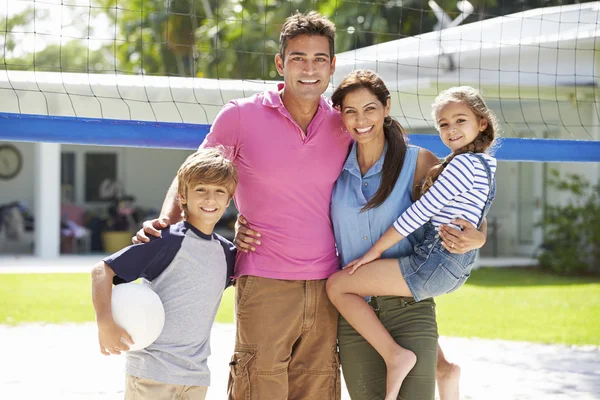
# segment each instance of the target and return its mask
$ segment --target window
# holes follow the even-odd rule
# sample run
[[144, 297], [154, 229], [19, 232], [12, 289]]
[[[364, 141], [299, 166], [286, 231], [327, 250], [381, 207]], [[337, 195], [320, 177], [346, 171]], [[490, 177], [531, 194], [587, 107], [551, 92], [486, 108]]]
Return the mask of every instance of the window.
[[117, 177], [117, 155], [113, 153], [86, 153], [85, 158], [85, 202], [106, 201], [117, 195], [116, 190], [118, 188]]
[[75, 201], [75, 153], [71, 152], [62, 152], [61, 155], [61, 168], [60, 172], [61, 188], [61, 202], [74, 203]]

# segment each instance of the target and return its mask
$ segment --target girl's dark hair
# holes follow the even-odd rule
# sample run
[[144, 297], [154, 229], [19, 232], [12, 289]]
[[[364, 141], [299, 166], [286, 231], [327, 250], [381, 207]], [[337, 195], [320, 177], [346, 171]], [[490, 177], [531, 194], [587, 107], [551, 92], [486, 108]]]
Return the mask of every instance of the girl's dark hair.
[[[381, 183], [376, 193], [367, 203], [363, 208], [362, 211], [377, 207], [383, 203], [391, 193], [400, 174], [405, 157], [407, 148], [406, 139], [406, 132], [399, 122], [387, 115], [384, 120], [384, 133], [388, 146], [383, 163]], [[341, 111], [345, 97], [350, 93], [363, 88], [369, 90], [385, 107], [390, 96], [390, 93], [383, 81], [375, 72], [363, 69], [354, 71], [346, 76], [335, 90], [331, 98], [333, 105]]]
[[452, 152], [442, 163], [431, 168], [426, 175], [421, 188], [422, 195], [429, 190], [444, 169], [451, 160], [458, 155], [469, 152], [478, 153], [482, 153], [492, 149], [499, 134], [499, 127], [497, 118], [493, 111], [489, 109], [480, 93], [475, 89], [469, 86], [451, 87], [442, 92], [437, 96], [432, 105], [432, 115], [436, 127], [439, 131], [438, 115], [441, 108], [447, 104], [453, 102], [458, 102], [466, 104], [476, 116], [479, 122], [483, 117], [488, 121], [487, 127], [477, 136], [473, 142], [463, 147]]

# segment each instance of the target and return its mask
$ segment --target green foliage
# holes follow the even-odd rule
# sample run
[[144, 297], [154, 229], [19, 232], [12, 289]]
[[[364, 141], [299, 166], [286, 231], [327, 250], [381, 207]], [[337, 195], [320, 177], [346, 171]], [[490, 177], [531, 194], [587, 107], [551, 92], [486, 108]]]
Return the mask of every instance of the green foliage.
[[544, 229], [544, 240], [543, 249], [538, 258], [541, 266], [556, 272], [568, 274], [587, 272], [600, 273], [600, 185], [593, 185], [582, 177], [578, 175], [570, 174], [563, 178], [556, 170], [552, 170], [548, 182], [549, 186], [555, 188], [560, 194], [567, 194], [569, 199], [567, 203], [546, 206], [543, 219], [540, 224]]
[[[26, 25], [30, 19], [33, 14], [34, 10], [30, 7], [15, 15], [9, 19], [8, 18], [0, 20], [0, 32], [6, 32], [4, 40], [4, 55], [5, 57], [7, 52], [9, 53], [15, 50], [16, 45], [16, 41], [13, 35], [9, 35], [8, 32], [12, 32], [16, 31], [21, 27]], [[48, 18], [48, 14], [39, 17], [43, 18]]]
[[[48, 10], [26, 7], [19, 13], [5, 19], [0, 13], [0, 46], [3, 46], [4, 51], [2, 60], [4, 69], [11, 70], [30, 70], [54, 72], [70, 72], [87, 73], [115, 71], [116, 67], [114, 58], [111, 54], [109, 45], [91, 50], [84, 41], [76, 39], [70, 40], [63, 38], [57, 43], [52, 41], [46, 45], [42, 44], [43, 40], [36, 44], [36, 50], [32, 52], [25, 51], [19, 44], [39, 34], [38, 39], [50, 39], [50, 34], [42, 33], [45, 29], [36, 30], [36, 25], [48, 24], [52, 16]], [[93, 36], [94, 32], [93, 26], [88, 26], [90, 10], [80, 7], [65, 8], [64, 13], [68, 15], [69, 27], [80, 32], [80, 37]]]
[[[39, 26], [50, 18], [50, 14], [31, 8], [9, 18], [0, 18], [0, 44], [4, 38], [4, 63], [7, 69], [31, 69], [51, 71], [101, 72], [109, 71], [130, 74], [237, 79], [277, 79], [273, 58], [278, 51], [279, 34], [283, 20], [297, 10], [304, 12], [314, 9], [329, 17], [337, 26], [336, 52], [342, 52], [405, 37], [431, 32], [437, 21], [426, 0], [397, 1], [391, 0], [348, 1], [332, 0], [92, 0], [91, 7], [64, 7], [75, 16], [72, 28], [77, 28], [81, 38], [94, 35], [93, 19], [103, 15], [116, 29], [98, 33], [96, 37], [106, 38], [104, 47], [90, 51], [82, 40], [77, 44], [68, 41], [26, 54], [18, 48], [22, 32], [34, 32], [32, 20]], [[533, 8], [571, 3], [563, 0], [531, 0], [515, 2], [492, 0], [470, 0], [476, 11], [463, 23], [467, 23]], [[454, 19], [459, 13], [455, 1], [439, 1], [437, 3]]]
[[21, 57], [15, 57], [6, 63], [6, 69], [15, 70], [57, 71], [79, 73], [98, 73], [115, 71], [114, 60], [106, 49], [91, 51], [81, 42], [77, 41], [71, 41], [61, 46], [56, 44], [49, 45], [39, 52], [27, 54]]

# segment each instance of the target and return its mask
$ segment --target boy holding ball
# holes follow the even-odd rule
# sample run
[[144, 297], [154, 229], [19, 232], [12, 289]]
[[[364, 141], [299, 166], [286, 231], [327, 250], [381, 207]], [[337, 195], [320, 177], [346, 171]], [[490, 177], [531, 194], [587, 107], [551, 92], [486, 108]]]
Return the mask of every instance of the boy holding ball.
[[184, 220], [162, 231], [162, 236], [144, 244], [132, 245], [106, 258], [92, 269], [92, 297], [98, 327], [100, 351], [105, 355], [116, 354], [130, 349], [125, 342], [133, 344], [131, 336], [113, 321], [111, 306], [112, 285], [142, 279], [142, 284], [149, 286], [161, 299], [165, 312], [165, 323], [162, 332], [155, 342], [144, 349], [127, 352], [125, 399], [149, 400], [176, 399], [204, 400], [210, 381], [207, 358], [210, 353], [210, 333], [224, 289], [230, 284], [235, 258], [235, 246], [212, 231], [227, 208], [237, 185], [237, 173], [232, 163], [224, 157], [222, 150], [213, 148], [200, 150], [189, 157], [178, 170], [178, 195], [184, 214]]

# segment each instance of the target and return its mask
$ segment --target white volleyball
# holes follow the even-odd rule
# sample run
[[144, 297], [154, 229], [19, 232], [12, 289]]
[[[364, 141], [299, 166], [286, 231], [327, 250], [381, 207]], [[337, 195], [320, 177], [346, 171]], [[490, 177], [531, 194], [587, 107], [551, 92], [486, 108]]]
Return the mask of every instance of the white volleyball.
[[128, 332], [135, 343], [134, 345], [129, 345], [130, 350], [138, 350], [146, 348], [156, 340], [162, 331], [164, 325], [165, 317], [164, 308], [159, 296], [146, 285], [131, 282], [117, 285], [113, 287], [111, 303], [113, 318], [116, 324], [120, 326]]

